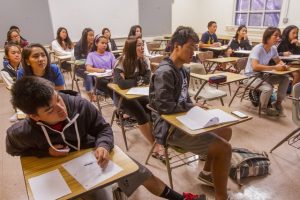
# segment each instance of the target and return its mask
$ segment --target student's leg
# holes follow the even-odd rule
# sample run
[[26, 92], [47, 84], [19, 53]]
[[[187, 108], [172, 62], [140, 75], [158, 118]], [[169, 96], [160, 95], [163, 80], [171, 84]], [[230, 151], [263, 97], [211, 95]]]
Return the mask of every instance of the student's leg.
[[224, 139], [213, 133], [209, 133], [192, 137], [186, 134], [181, 132], [182, 131], [175, 130], [171, 137], [169, 141], [170, 144], [180, 147], [186, 150], [199, 155], [207, 154], [207, 162], [205, 171], [209, 171], [211, 169], [216, 195], [216, 200], [222, 199], [227, 200], [227, 185], [229, 169], [231, 156], [231, 145]]
[[292, 73], [293, 79], [292, 85], [294, 86], [295, 84], [300, 82], [300, 70], [297, 71]]
[[277, 94], [277, 100], [276, 104], [280, 105], [282, 101], [283, 101], [286, 96], [287, 91], [289, 83], [289, 77], [285, 75], [280, 75], [276, 76], [272, 76], [268, 79], [268, 83], [273, 84], [279, 83]]
[[[265, 80], [259, 87], [258, 89], [261, 91], [260, 100], [261, 108], [264, 110], [266, 110], [268, 105], [268, 103], [273, 91], [273, 86], [267, 82]], [[257, 78], [251, 85], [252, 87], [256, 87], [260, 84], [262, 80], [261, 78]], [[251, 82], [252, 80], [250, 79], [249, 81]]]
[[94, 100], [93, 95], [93, 87], [94, 83], [93, 83], [94, 81], [92, 76], [85, 76], [84, 84], [85, 88], [86, 91], [91, 101], [92, 101]]
[[108, 86], [107, 87], [108, 83], [110, 83], [110, 80], [105, 78], [98, 78], [97, 83], [97, 89], [101, 90], [102, 91], [112, 99], [113, 99], [113, 92]]

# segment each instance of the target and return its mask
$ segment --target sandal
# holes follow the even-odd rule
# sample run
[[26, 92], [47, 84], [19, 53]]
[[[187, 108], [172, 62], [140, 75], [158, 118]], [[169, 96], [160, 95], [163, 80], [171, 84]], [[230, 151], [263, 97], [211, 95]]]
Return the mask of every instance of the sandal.
[[166, 156], [164, 154], [160, 154], [157, 152], [153, 152], [151, 156], [154, 158], [159, 160], [165, 164], [166, 162]]

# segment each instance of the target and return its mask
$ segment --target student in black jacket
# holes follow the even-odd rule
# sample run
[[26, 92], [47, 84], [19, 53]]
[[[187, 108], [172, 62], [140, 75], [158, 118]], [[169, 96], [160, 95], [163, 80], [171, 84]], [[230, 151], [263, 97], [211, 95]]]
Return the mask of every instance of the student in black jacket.
[[[300, 49], [298, 37], [299, 28], [297, 26], [291, 25], [285, 28], [282, 33], [282, 39], [280, 43], [277, 48], [278, 52], [280, 56], [288, 56], [293, 54], [300, 55]], [[293, 82], [292, 85], [294, 85], [299, 82], [300, 82], [300, 71], [297, 71], [292, 73], [293, 78]]]
[[108, 45], [106, 51], [113, 51], [118, 50], [117, 47], [116, 43], [115, 43], [114, 39], [111, 38], [111, 33], [109, 29], [107, 28], [103, 28], [102, 31], [102, 35], [106, 37], [108, 40]]
[[[150, 80], [151, 73], [150, 64], [150, 60], [144, 54], [144, 45], [143, 40], [139, 37], [131, 36], [126, 40], [124, 49], [124, 53], [118, 60], [115, 67], [114, 72], [114, 82], [119, 85], [120, 89], [127, 89], [138, 86], [143, 85], [148, 85]], [[135, 118], [138, 122], [139, 128], [142, 133], [152, 145], [154, 141], [153, 131], [150, 119], [151, 117], [151, 112], [146, 106], [149, 102], [149, 98], [146, 96], [136, 99], [132, 100], [128, 100], [124, 99], [122, 102], [122, 108], [124, 108], [126, 112]], [[163, 153], [161, 145], [157, 145], [154, 150], [153, 156], [157, 158], [163, 159]], [[119, 97], [117, 94], [117, 100]]]
[[[69, 151], [77, 151], [88, 148], [95, 148], [94, 153], [100, 167], [105, 169], [110, 158], [109, 153], [114, 147], [113, 133], [110, 126], [104, 119], [96, 108], [89, 102], [79, 96], [72, 96], [67, 94], [56, 92], [53, 85], [48, 80], [37, 77], [26, 77], [17, 81], [12, 88], [12, 104], [28, 115], [28, 118], [18, 122], [13, 125], [7, 130], [6, 145], [6, 152], [14, 156], [32, 156], [43, 157], [47, 156], [58, 157], [68, 156]], [[139, 166], [139, 170], [125, 178], [120, 179], [118, 183], [121, 190], [129, 197], [141, 184], [153, 194], [168, 199], [181, 200], [188, 196], [194, 196], [190, 199], [206, 200], [205, 195], [198, 196], [184, 193], [183, 195], [179, 194], [164, 184], [160, 179], [155, 176], [144, 166], [137, 162], [135, 163]]]
[[240, 25], [242, 26], [239, 26], [234, 37], [231, 39], [228, 45], [233, 51], [238, 50], [251, 50], [252, 48], [252, 46], [249, 40], [248, 41], [247, 33], [247, 29], [245, 25]]

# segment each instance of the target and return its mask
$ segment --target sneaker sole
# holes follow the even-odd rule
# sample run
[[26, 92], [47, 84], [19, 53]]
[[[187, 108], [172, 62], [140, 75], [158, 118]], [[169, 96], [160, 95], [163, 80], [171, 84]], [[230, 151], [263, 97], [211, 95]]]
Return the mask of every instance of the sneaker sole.
[[203, 184], [211, 187], [214, 187], [213, 183], [210, 182], [198, 176], [198, 179], [203, 183], [205, 183]]

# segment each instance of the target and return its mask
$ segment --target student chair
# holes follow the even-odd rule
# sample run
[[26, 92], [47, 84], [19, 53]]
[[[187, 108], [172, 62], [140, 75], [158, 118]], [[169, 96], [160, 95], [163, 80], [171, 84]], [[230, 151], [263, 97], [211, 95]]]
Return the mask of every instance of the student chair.
[[162, 55], [160, 55], [150, 58], [150, 65], [152, 73], [154, 73], [156, 69], [159, 64], [166, 56]]
[[[204, 103], [206, 103], [206, 101], [210, 101], [214, 100], [219, 99], [222, 105], [223, 106], [224, 106], [223, 97], [227, 96], [227, 93], [221, 90], [211, 87], [209, 85], [205, 85], [207, 86], [204, 86], [199, 94], [195, 99], [196, 101], [200, 100], [204, 100]], [[190, 95], [195, 97], [195, 96], [197, 92], [200, 88], [201, 86], [201, 82], [200, 80], [196, 78], [191, 76], [190, 79], [189, 93]], [[186, 64], [185, 67], [189, 68], [190, 73], [201, 74], [206, 74], [205, 68], [204, 68], [203, 64], [199, 63], [189, 63], [191, 64]]]
[[[186, 165], [188, 165], [200, 159], [200, 156], [196, 155], [181, 148], [167, 144], [170, 137], [174, 130], [175, 129], [171, 127], [168, 131], [168, 135], [166, 140], [166, 144], [164, 146], [165, 151], [164, 152], [166, 156], [164, 163], [166, 166], [169, 180], [170, 186], [173, 190], [172, 168], [173, 169]], [[147, 165], [152, 154], [155, 146], [157, 144], [155, 140], [145, 162], [146, 166]], [[157, 113], [157, 111], [148, 104], [147, 106], [151, 111], [152, 112]]]
[[210, 65], [210, 63], [205, 60], [210, 59], [212, 59], [214, 54], [213, 53], [212, 51], [203, 51], [205, 52], [200, 52], [197, 54], [198, 60], [199, 58], [200, 63], [202, 63], [206, 71], [206, 75], [209, 71]]
[[287, 97], [292, 100], [292, 119], [295, 124], [296, 126], [297, 124], [297, 128], [284, 138], [270, 150], [270, 154], [271, 153], [277, 148], [285, 142], [288, 141], [288, 144], [298, 149], [300, 149], [300, 141], [299, 143], [300, 137], [300, 83], [298, 83], [294, 85], [292, 93], [292, 97]]
[[149, 42], [148, 44], [147, 42], [147, 47], [150, 53], [150, 54], [154, 54], [154, 55], [164, 50], [165, 49], [160, 48], [161, 44], [158, 42]]

